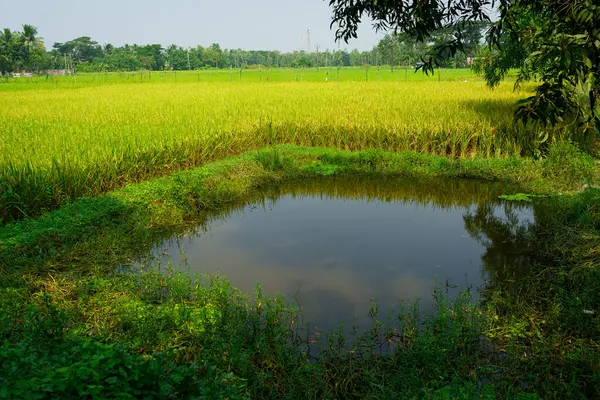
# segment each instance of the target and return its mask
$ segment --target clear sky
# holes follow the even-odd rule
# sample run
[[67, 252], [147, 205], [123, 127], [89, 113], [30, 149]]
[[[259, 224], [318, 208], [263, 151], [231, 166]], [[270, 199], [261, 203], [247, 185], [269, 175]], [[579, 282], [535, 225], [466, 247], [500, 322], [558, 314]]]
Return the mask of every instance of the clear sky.
[[[185, 47], [199, 45], [207, 46], [216, 42], [223, 48], [262, 49], [289, 51], [307, 49], [307, 28], [311, 29], [310, 40], [312, 51], [318, 43], [321, 49], [338, 49], [330, 25], [332, 13], [327, 1], [321, 0], [161, 0], [0, 0], [0, 27], [19, 31], [24, 23], [37, 26], [48, 49], [55, 42], [62, 42], [81, 36], [90, 36], [101, 44], [110, 43], [114, 45], [159, 43], [163, 45], [176, 44]], [[375, 32], [369, 23], [365, 22], [359, 32], [359, 38], [348, 43], [340, 43], [341, 48], [370, 50], [384, 34]]]

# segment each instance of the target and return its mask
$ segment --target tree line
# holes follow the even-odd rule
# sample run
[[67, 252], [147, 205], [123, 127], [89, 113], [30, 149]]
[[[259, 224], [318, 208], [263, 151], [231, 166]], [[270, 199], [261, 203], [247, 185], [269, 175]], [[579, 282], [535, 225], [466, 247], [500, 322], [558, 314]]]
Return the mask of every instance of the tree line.
[[[21, 31], [13, 31], [6, 29], [0, 32], [0, 70], [2, 74], [24, 71], [36, 72], [53, 69], [61, 69], [85, 72], [154, 70], [194, 70], [210, 68], [237, 68], [290, 67], [294, 68], [358, 66], [370, 65], [406, 66], [413, 65], [425, 56], [436, 43], [442, 41], [449, 34], [441, 30], [434, 35], [429, 42], [419, 42], [404, 34], [395, 34], [387, 35], [370, 51], [347, 50], [301, 51], [286, 52], [261, 50], [223, 49], [217, 42], [205, 47], [199, 45], [190, 49], [175, 45], [164, 47], [159, 44], [150, 44], [146, 45], [128, 44], [118, 47], [111, 44], [102, 45], [87, 35], [62, 43], [54, 43], [51, 49], [47, 50], [37, 28], [31, 25], [24, 24]], [[479, 48], [485, 26], [483, 24], [472, 30], [469, 40], [471, 47], [447, 60], [445, 67], [466, 67], [468, 57], [474, 57]]]

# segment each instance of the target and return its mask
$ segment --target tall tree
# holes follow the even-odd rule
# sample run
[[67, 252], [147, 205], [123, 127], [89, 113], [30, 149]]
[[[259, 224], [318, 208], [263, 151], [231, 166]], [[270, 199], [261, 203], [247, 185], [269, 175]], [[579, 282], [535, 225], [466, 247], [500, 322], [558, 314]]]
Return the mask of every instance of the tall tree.
[[15, 62], [14, 55], [14, 46], [15, 36], [11, 30], [6, 28], [0, 32], [0, 72], [3, 74], [13, 71]]
[[26, 50], [27, 64], [29, 68], [34, 68], [37, 61], [41, 61], [43, 54], [44, 49], [43, 42], [42, 38], [38, 36], [38, 29], [32, 25], [26, 24], [22, 24], [22, 39], [26, 46], [27, 52]]
[[38, 36], [38, 29], [34, 26], [27, 24], [22, 25], [23, 30], [22, 35], [24, 41], [28, 49], [34, 46], [38, 46], [41, 42]]
[[95, 58], [102, 56], [103, 52], [102, 48], [98, 43], [87, 36], [83, 36], [64, 43], [56, 43], [52, 46], [62, 54], [72, 58], [79, 64], [86, 62], [90, 62]]

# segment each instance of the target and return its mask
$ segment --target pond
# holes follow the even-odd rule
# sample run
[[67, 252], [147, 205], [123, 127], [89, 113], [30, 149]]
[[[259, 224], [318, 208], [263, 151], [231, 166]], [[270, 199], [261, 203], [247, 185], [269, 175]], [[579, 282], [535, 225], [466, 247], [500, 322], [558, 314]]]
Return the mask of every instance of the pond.
[[341, 322], [366, 325], [373, 300], [384, 314], [403, 301], [413, 303], [417, 300], [421, 311], [432, 311], [434, 284], [446, 288], [450, 296], [465, 288], [477, 289], [483, 286], [493, 270], [519, 256], [518, 246], [513, 241], [494, 237], [523, 229], [534, 221], [529, 205], [499, 200], [498, 195], [514, 193], [515, 189], [503, 184], [456, 180], [437, 180], [417, 181], [404, 178], [373, 179], [353, 177], [294, 182], [267, 188], [255, 194], [254, 199], [225, 213], [213, 215], [193, 230], [160, 244], [152, 253], [163, 266], [169, 264], [188, 269], [190, 273], [223, 273], [239, 290], [252, 294], [258, 282], [266, 294], [279, 293], [302, 306], [304, 322], [322, 329], [329, 329]]

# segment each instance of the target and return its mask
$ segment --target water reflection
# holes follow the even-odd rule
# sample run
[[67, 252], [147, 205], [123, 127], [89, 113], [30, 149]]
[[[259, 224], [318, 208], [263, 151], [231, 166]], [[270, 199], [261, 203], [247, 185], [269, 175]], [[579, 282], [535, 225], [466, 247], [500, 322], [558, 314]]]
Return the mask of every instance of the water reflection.
[[486, 248], [482, 258], [483, 267], [495, 278], [500, 280], [515, 279], [527, 272], [539, 259], [531, 257], [535, 251], [526, 247], [533, 241], [526, 240], [527, 236], [532, 234], [534, 225], [533, 210], [518, 203], [505, 203], [501, 214], [497, 212], [497, 208], [489, 204], [481, 204], [472, 212], [467, 213], [464, 217], [465, 228], [470, 235]]
[[432, 294], [435, 280], [441, 284], [447, 281], [461, 288], [468, 286], [479, 287], [486, 281], [487, 274], [483, 264], [498, 265], [511, 262], [520, 251], [509, 242], [501, 242], [508, 235], [495, 222], [512, 220], [511, 233], [518, 234], [522, 222], [532, 221], [528, 206], [506, 204], [497, 199], [497, 195], [514, 192], [513, 188], [503, 185], [461, 180], [441, 181], [419, 181], [400, 179], [332, 178], [291, 183], [265, 189], [246, 204], [220, 215], [211, 215], [206, 223], [158, 246], [153, 254], [163, 262], [178, 265], [186, 259], [191, 273], [223, 272], [239, 290], [251, 293], [259, 282], [265, 293], [280, 293], [299, 302], [303, 307], [305, 321], [325, 329], [340, 321], [356, 320], [360, 325], [367, 322], [371, 299], [376, 299], [382, 312], [400, 301], [420, 299], [421, 309], [429, 310], [433, 303]]

